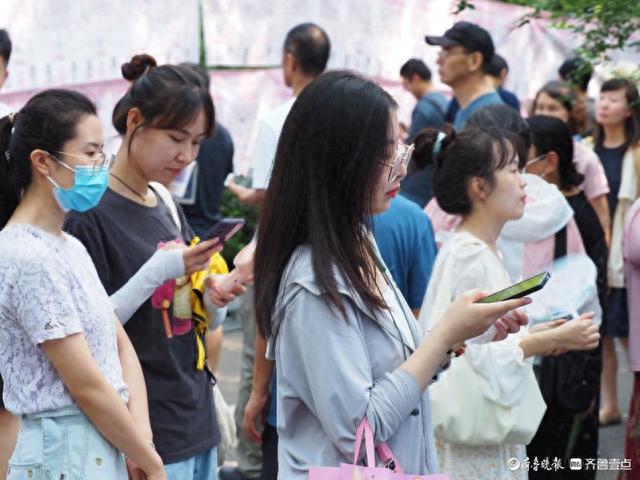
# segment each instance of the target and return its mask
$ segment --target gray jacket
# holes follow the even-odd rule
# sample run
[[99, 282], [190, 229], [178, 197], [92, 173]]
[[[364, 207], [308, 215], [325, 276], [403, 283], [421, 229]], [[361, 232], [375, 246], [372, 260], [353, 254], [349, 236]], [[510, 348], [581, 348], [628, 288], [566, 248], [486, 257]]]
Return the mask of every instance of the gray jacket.
[[[294, 252], [283, 275], [274, 317], [275, 341], [270, 340], [267, 356], [277, 362], [277, 424], [279, 436], [279, 480], [307, 480], [309, 466], [336, 466], [353, 461], [355, 432], [357, 424], [366, 416], [374, 431], [375, 441], [388, 443], [405, 472], [413, 474], [437, 473], [438, 469], [428, 393], [422, 394], [416, 381], [410, 374], [398, 368], [414, 350], [403, 342], [388, 312], [371, 313], [359, 297], [347, 287], [344, 278], [336, 272], [336, 279], [347, 308], [347, 320], [325, 299], [315, 279], [310, 248], [303, 246]], [[423, 337], [413, 316], [397, 287], [393, 285], [409, 323], [415, 346], [419, 345]]]

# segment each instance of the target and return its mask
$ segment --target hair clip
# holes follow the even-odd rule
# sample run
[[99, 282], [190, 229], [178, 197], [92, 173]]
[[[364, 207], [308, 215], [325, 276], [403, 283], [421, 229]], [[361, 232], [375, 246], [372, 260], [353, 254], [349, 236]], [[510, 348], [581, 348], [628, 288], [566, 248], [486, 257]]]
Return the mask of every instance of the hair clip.
[[439, 131], [433, 148], [433, 155], [434, 161], [439, 156], [441, 149], [443, 140], [446, 138], [446, 133], [442, 131]]

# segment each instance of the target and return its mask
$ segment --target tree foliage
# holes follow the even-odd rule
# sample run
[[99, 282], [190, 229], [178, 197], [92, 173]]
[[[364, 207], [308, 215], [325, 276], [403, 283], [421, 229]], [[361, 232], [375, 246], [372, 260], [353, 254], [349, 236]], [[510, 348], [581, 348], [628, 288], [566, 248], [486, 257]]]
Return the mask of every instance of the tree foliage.
[[[525, 24], [535, 18], [551, 18], [554, 27], [571, 30], [583, 38], [583, 42], [576, 53], [593, 63], [599, 63], [606, 60], [611, 50], [632, 49], [640, 49], [640, 1], [636, 0], [512, 0], [504, 2], [530, 7], [530, 11], [521, 18], [520, 25]], [[457, 3], [457, 12], [473, 7], [472, 1], [460, 0]]]

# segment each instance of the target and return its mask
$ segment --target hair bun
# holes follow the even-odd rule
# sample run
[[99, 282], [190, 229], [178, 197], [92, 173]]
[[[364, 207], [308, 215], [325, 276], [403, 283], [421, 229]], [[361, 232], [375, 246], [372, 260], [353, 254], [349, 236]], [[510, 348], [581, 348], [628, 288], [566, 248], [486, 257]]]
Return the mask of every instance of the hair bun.
[[144, 74], [146, 70], [158, 66], [155, 58], [150, 55], [142, 53], [144, 54], [140, 54], [134, 55], [129, 62], [122, 64], [121, 69], [123, 78], [129, 81], [134, 81]]

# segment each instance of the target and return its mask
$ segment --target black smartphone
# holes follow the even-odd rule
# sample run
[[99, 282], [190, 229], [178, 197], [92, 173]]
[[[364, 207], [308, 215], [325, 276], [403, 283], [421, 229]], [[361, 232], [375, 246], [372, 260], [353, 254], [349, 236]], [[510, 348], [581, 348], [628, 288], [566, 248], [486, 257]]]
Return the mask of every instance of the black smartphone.
[[550, 278], [550, 274], [546, 271], [535, 276], [513, 285], [505, 289], [492, 294], [478, 301], [478, 303], [491, 303], [513, 299], [522, 298], [543, 288]]
[[245, 223], [245, 220], [241, 218], [223, 218], [217, 223], [208, 232], [203, 235], [202, 240], [208, 240], [218, 238], [220, 243], [223, 244], [227, 241], [241, 229]]

